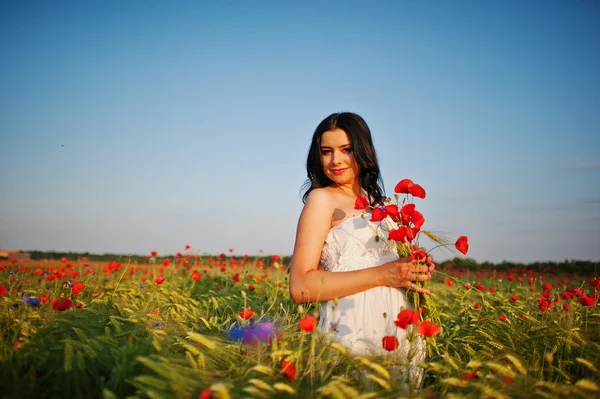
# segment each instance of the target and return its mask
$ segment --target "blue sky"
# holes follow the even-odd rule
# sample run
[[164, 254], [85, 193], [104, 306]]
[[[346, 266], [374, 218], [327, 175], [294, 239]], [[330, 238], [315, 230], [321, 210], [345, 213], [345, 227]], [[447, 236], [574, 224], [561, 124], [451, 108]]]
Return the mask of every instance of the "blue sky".
[[[471, 257], [479, 261], [600, 260], [600, 3], [592, 1], [415, 1], [247, 2], [63, 1], [25, 2], [4, 0], [0, 6], [0, 181], [0, 248], [129, 253], [176, 252], [188, 244], [201, 253], [220, 253], [232, 247], [237, 254], [277, 253], [284, 256], [292, 253], [298, 216], [302, 208], [300, 189], [306, 175], [304, 166], [311, 136], [319, 121], [335, 111], [353, 111], [364, 117], [373, 132], [388, 196], [399, 179], [408, 177], [425, 187], [429, 196], [416, 204], [426, 218], [425, 228], [453, 237], [469, 235]], [[454, 256], [447, 252], [437, 254], [438, 260]]]

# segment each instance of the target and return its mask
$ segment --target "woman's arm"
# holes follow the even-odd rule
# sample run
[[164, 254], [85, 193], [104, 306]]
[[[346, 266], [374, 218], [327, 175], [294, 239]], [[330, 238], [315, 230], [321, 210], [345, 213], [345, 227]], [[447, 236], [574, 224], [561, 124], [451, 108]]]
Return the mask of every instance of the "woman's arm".
[[415, 265], [411, 258], [404, 258], [378, 266], [356, 271], [338, 272], [328, 272], [318, 268], [322, 249], [328, 232], [331, 226], [331, 221], [334, 205], [330, 196], [324, 189], [314, 189], [310, 194], [299, 219], [290, 277], [290, 293], [294, 303], [325, 301], [340, 298], [360, 292], [379, 286], [387, 286], [404, 287], [428, 293], [428, 291], [416, 286], [412, 281], [425, 281], [431, 278], [430, 273], [424, 274], [415, 274], [433, 271], [426, 265]]

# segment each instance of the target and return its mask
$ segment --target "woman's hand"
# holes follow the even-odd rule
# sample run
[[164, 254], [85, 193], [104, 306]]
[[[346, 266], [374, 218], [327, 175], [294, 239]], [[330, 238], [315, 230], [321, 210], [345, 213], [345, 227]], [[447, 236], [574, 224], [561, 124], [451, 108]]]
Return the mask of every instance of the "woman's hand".
[[382, 285], [393, 287], [402, 287], [413, 290], [420, 293], [430, 294], [430, 291], [414, 283], [418, 282], [422, 282], [430, 280], [435, 269], [435, 264], [431, 255], [426, 257], [425, 262], [421, 261], [414, 261], [411, 257], [401, 258], [384, 264], [380, 266], [382, 273]]

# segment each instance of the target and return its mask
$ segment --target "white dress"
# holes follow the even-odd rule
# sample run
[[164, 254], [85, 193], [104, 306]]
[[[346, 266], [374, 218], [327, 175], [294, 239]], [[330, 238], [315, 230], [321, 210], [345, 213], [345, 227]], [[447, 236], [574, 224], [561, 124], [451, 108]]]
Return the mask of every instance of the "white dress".
[[[337, 341], [356, 355], [384, 355], [388, 358], [393, 357], [398, 364], [403, 364], [411, 369], [410, 375], [419, 375], [416, 364], [424, 359], [425, 352], [424, 341], [417, 337], [410, 343], [407, 338], [407, 331], [398, 327], [393, 323], [402, 308], [413, 308], [407, 301], [405, 288], [377, 287], [363, 292], [340, 298], [337, 305], [333, 301], [321, 302], [319, 328], [329, 338]], [[321, 256], [321, 263], [325, 271], [340, 272], [358, 270], [380, 265], [399, 258], [397, 254], [387, 239], [387, 233], [381, 234], [380, 240], [376, 240], [375, 230], [379, 224], [368, 221], [369, 215], [365, 214], [366, 221], [361, 215], [348, 218], [328, 232]], [[382, 348], [382, 337], [394, 335], [399, 339], [400, 347], [389, 353]], [[415, 326], [409, 326], [409, 331]]]

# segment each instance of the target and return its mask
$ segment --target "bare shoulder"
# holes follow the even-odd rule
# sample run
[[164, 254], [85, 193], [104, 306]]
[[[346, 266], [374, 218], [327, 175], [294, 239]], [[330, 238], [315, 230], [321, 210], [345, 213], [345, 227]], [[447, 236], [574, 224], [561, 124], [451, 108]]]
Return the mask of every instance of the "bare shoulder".
[[335, 200], [334, 196], [332, 192], [329, 188], [317, 188], [312, 190], [309, 194], [307, 198], [306, 205], [317, 206], [321, 208], [324, 207], [331, 209], [333, 208]]

